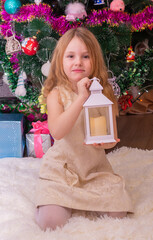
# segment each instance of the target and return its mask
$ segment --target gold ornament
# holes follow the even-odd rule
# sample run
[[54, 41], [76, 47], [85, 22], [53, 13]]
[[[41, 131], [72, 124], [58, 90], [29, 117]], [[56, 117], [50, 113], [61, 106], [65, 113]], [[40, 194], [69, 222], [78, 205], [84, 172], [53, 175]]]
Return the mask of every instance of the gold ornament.
[[41, 94], [38, 98], [39, 103], [40, 107], [40, 111], [43, 115], [44, 113], [48, 114], [46, 102], [44, 101], [43, 92], [44, 87], [42, 87], [41, 92]]

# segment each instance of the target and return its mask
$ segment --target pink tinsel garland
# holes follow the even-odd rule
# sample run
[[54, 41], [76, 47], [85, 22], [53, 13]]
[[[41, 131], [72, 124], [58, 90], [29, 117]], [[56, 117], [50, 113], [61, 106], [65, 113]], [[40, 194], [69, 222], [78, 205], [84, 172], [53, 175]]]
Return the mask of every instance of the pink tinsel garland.
[[66, 20], [65, 16], [55, 17], [51, 8], [48, 4], [39, 3], [39, 5], [31, 4], [23, 5], [20, 9], [16, 14], [11, 14], [11, 15], [6, 12], [4, 8], [4, 4], [5, 0], [1, 0], [1, 12], [0, 12], [3, 23], [0, 26], [2, 35], [6, 37], [6, 32], [11, 26], [11, 21], [22, 22], [26, 22], [31, 20], [35, 18], [42, 18], [51, 25], [51, 27], [61, 35], [65, 33], [68, 29], [77, 27], [82, 25], [87, 27], [90, 26], [95, 27], [93, 26], [102, 25], [105, 21], [112, 26], [118, 26], [122, 23], [126, 24], [131, 26], [132, 31], [140, 31], [146, 28], [153, 29], [153, 7], [151, 6], [147, 7], [142, 11], [135, 14], [130, 15], [125, 12], [114, 12], [109, 9], [105, 8], [99, 11], [93, 10], [87, 17], [84, 21], [78, 21], [71, 23]]

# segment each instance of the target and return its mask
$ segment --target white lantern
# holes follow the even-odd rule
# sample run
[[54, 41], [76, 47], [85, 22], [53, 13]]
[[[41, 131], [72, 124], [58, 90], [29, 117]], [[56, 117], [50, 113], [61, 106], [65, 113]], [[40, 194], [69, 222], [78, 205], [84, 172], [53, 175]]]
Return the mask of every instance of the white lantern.
[[107, 97], [102, 94], [103, 87], [99, 84], [100, 80], [94, 77], [95, 78], [91, 79], [93, 81], [89, 89], [91, 93], [89, 97], [83, 105], [85, 113], [85, 144], [102, 143], [115, 142], [114, 136], [113, 117], [112, 110], [112, 106], [113, 102], [110, 101]]

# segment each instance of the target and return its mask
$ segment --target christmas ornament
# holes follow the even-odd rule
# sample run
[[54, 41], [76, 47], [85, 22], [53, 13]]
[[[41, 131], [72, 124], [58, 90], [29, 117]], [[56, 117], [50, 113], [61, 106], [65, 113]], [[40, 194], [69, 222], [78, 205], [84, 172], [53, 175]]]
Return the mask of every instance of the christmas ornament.
[[113, 0], [110, 5], [110, 8], [111, 10], [116, 12], [117, 11], [124, 11], [125, 7], [124, 1], [120, 0]]
[[47, 77], [49, 73], [50, 65], [50, 61], [47, 61], [47, 63], [43, 64], [41, 68], [41, 71], [44, 76]]
[[104, 0], [94, 0], [94, 5], [100, 5], [105, 4]]
[[119, 98], [118, 102], [120, 105], [122, 109], [122, 110], [126, 110], [128, 107], [132, 107], [132, 102], [131, 101], [133, 97], [132, 95], [127, 92], [129, 91], [127, 91]]
[[41, 93], [41, 94], [38, 98], [39, 103], [40, 107], [40, 111], [43, 115], [44, 113], [48, 114], [47, 110], [47, 106], [45, 100], [44, 102], [43, 91], [44, 88], [42, 86]]
[[23, 71], [21, 71], [21, 72], [18, 79], [17, 87], [15, 91], [15, 94], [18, 96], [25, 96], [26, 94], [26, 90], [24, 86], [24, 82], [27, 78], [26, 73]]
[[7, 41], [5, 46], [5, 50], [7, 55], [15, 53], [21, 51], [21, 46], [19, 42], [15, 37], [14, 32], [13, 35], [9, 37], [7, 36], [8, 32], [9, 31], [13, 32], [11, 30], [7, 30], [6, 35], [6, 41]]
[[87, 15], [84, 4], [77, 2], [73, 2], [75, 3], [69, 3], [67, 6], [65, 11], [66, 15], [66, 20], [69, 21], [76, 21], [78, 19], [82, 19], [87, 16]]
[[43, 1], [41, 0], [34, 0], [35, 4], [38, 5]]
[[4, 8], [7, 13], [9, 14], [13, 14], [17, 13], [20, 7], [21, 7], [21, 3], [20, 0], [6, 0], [4, 4]]
[[2, 77], [3, 82], [8, 85], [9, 85], [8, 78], [8, 74], [6, 73], [4, 73]]
[[128, 54], [126, 56], [126, 60], [129, 64], [129, 62], [134, 62], [135, 60], [135, 54], [131, 45], [128, 49]]
[[116, 83], [116, 78], [113, 73], [112, 71], [108, 70], [108, 77], [109, 75], [108, 81], [111, 85], [114, 92], [114, 95], [119, 96], [120, 96], [120, 91], [121, 93], [119, 85]]
[[35, 55], [38, 49], [39, 45], [37, 39], [36, 41], [36, 37], [28, 37], [27, 39], [26, 37], [22, 43], [22, 51], [26, 54], [30, 56], [31, 56]]

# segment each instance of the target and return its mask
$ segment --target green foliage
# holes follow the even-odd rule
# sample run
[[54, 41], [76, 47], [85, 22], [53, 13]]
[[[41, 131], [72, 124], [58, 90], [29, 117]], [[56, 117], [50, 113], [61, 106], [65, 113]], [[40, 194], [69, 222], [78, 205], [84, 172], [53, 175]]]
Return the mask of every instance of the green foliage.
[[[23, 52], [18, 54], [18, 58], [20, 67], [25, 71], [28, 77], [28, 80], [29, 84], [35, 88], [38, 96], [41, 90], [43, 82], [45, 78], [42, 73], [41, 70], [42, 65], [49, 60], [54, 49], [57, 41], [54, 37], [55, 35], [58, 39], [59, 36], [52, 31], [51, 26], [41, 19], [35, 19], [28, 23], [16, 23], [15, 28], [18, 34], [24, 39], [28, 37], [31, 37], [36, 36], [37, 40], [39, 44], [39, 48], [37, 51], [36, 55], [30, 56], [23, 53]], [[29, 102], [29, 98], [27, 94], [24, 98], [26, 102], [26, 96]], [[29, 87], [28, 84], [27, 87]]]
[[56, 42], [55, 38], [51, 37], [45, 37], [39, 41], [39, 50], [37, 52], [37, 54], [36, 54], [39, 59], [43, 62], [47, 62], [48, 60], [49, 59], [50, 59], [52, 53], [56, 45], [57, 41]]
[[[12, 65], [7, 54], [5, 52], [5, 47], [4, 43], [1, 43], [0, 46], [0, 53], [1, 59], [0, 57], [1, 65], [5, 73], [7, 74], [8, 78], [9, 86], [12, 92], [14, 93], [17, 86], [18, 78], [18, 74], [14, 73], [13, 70]], [[37, 104], [38, 102], [38, 96], [39, 92], [37, 88], [35, 89], [34, 90], [34, 86], [28, 82], [25, 85], [27, 92], [26, 97], [20, 97], [23, 102], [28, 102], [30, 104]]]
[[139, 0], [124, 0], [125, 6], [125, 11], [130, 13], [133, 14], [131, 13], [136, 13], [144, 9], [144, 8], [148, 6], [153, 5], [153, 2], [152, 4], [151, 0], [144, 0], [146, 1], [142, 0], [137, 1]]
[[115, 27], [110, 27], [108, 24], [104, 23], [103, 26], [99, 26], [93, 27], [88, 28], [96, 37], [100, 44], [102, 49], [107, 67], [111, 70], [112, 70], [115, 76], [118, 76], [125, 67], [126, 63], [125, 59], [126, 57], [127, 50], [130, 45], [131, 37], [131, 32], [130, 27], [125, 25], [126, 24], [122, 24], [118, 27], [114, 26]]
[[117, 82], [120, 87], [122, 93], [126, 91], [124, 90], [129, 90], [131, 86], [136, 86], [141, 87], [145, 86], [146, 82], [150, 81], [150, 84], [153, 84], [152, 75], [153, 77], [153, 71], [152, 67], [153, 61], [153, 51], [151, 48], [150, 50], [146, 50], [143, 56], [137, 56], [134, 62], [130, 63], [129, 66], [127, 64], [127, 68], [122, 70], [121, 74], [117, 77]]
[[18, 34], [25, 37], [31, 37], [36, 36], [38, 41], [43, 38], [51, 35], [52, 33], [52, 29], [50, 25], [42, 19], [41, 19], [35, 18], [37, 19], [34, 19], [28, 23], [23, 23], [15, 22], [15, 29]]
[[122, 24], [118, 27], [111, 27], [106, 23], [105, 22], [102, 26], [88, 27], [89, 30], [95, 35], [101, 46], [103, 51], [104, 55], [105, 56], [110, 53], [116, 54], [118, 55], [121, 49], [126, 48], [130, 45], [131, 36], [131, 32], [130, 27], [129, 27], [124, 24]]
[[[31, 56], [27, 55], [22, 52], [18, 53], [17, 57], [19, 62], [20, 68], [26, 72], [28, 78], [25, 84], [25, 86], [27, 93], [24, 97], [20, 96], [21, 101], [30, 105], [38, 104], [38, 97], [40, 93], [42, 86], [43, 82], [45, 78], [42, 74], [41, 69], [42, 65], [49, 60], [54, 49], [57, 41], [53, 36], [59, 37], [56, 33], [52, 31], [51, 26], [47, 24], [47, 23], [40, 19], [35, 19], [28, 23], [15, 23], [15, 29], [17, 34], [21, 39], [25, 39], [27, 37], [31, 37], [36, 36], [39, 44], [39, 48], [36, 55]], [[8, 76], [9, 86], [12, 92], [15, 92], [17, 85], [19, 73], [17, 74], [13, 72], [12, 64], [9, 59], [10, 56], [6, 55], [5, 50], [6, 40], [0, 38], [0, 56], [1, 68], [0, 70], [5, 72]]]
[[[119, 43], [117, 38], [114, 34], [113, 30], [111, 29], [107, 23], [105, 23], [101, 26], [89, 27], [88, 28], [96, 37], [100, 44], [103, 51], [104, 56], [106, 56], [109, 52], [117, 54], [119, 51], [120, 47], [118, 43]], [[109, 42], [108, 40], [109, 38]]]
[[11, 88], [12, 86], [12, 92], [14, 92], [17, 85], [17, 79], [18, 79], [17, 75], [13, 73], [13, 70], [10, 62], [8, 57], [5, 52], [5, 47], [6, 41], [2, 40], [0, 46], [0, 60], [1, 66], [6, 74], [8, 75], [8, 79], [10, 86]]
[[129, 46], [131, 39], [131, 35], [132, 35], [130, 26], [128, 26], [124, 24], [120, 24], [118, 27], [114, 26], [115, 27], [111, 27], [112, 30], [114, 34], [118, 40], [119, 46], [120, 44], [120, 49], [125, 48], [127, 49], [127, 46]]

